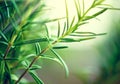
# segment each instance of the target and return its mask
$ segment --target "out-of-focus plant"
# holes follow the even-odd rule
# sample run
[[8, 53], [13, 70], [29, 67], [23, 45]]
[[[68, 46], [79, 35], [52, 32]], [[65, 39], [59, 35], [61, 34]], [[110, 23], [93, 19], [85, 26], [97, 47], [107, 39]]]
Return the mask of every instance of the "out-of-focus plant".
[[[37, 69], [41, 69], [41, 65], [37, 62], [41, 60], [39, 59], [45, 59], [52, 60], [57, 62], [64, 67], [66, 74], [67, 77], [69, 74], [68, 68], [66, 64], [60, 56], [55, 50], [56, 49], [62, 49], [67, 48], [69, 47], [65, 45], [61, 46], [57, 45], [57, 46], [54, 44], [61, 43], [80, 42], [86, 40], [93, 39], [97, 36], [100, 35], [104, 35], [105, 33], [98, 34], [91, 32], [82, 32], [78, 31], [78, 30], [80, 26], [88, 23], [91, 19], [95, 18], [99, 15], [100, 15], [109, 9], [111, 9], [118, 10], [107, 4], [103, 3], [106, 0], [93, 0], [91, 6], [87, 9], [85, 9], [85, 5], [84, 0], [80, 1], [83, 3], [81, 8], [79, 0], [74, 0], [76, 10], [77, 14], [77, 18], [76, 15], [70, 22], [67, 1], [65, 0], [66, 14], [65, 18], [51, 19], [53, 20], [47, 19], [43, 19], [45, 18], [44, 13], [46, 11], [45, 7], [44, 2], [43, 0], [1, 0], [0, 3], [0, 76], [0, 84], [11, 84], [26, 83], [30, 84], [29, 80], [25, 81], [20, 79], [23, 79], [25, 74], [28, 73], [30, 74], [37, 84], [44, 84], [38, 76], [36, 71]], [[50, 35], [48, 27], [45, 24], [53, 21], [57, 21], [58, 23], [58, 30], [57, 35], [53, 37]], [[90, 15], [89, 16], [89, 12], [95, 8], [99, 9], [99, 11]], [[59, 23], [61, 19], [65, 19], [64, 25], [64, 28], [60, 28], [63, 26]], [[47, 51], [52, 52], [54, 56], [50, 56], [46, 53]], [[42, 47], [41, 43], [45, 43], [47, 45], [43, 46]], [[22, 71], [23, 73], [20, 72]]]
[[110, 27], [112, 28], [110, 31], [111, 34], [107, 35], [109, 36], [104, 42], [104, 44], [100, 44], [102, 45], [98, 46], [99, 51], [100, 51], [101, 58], [100, 60], [101, 62], [100, 65], [101, 63], [100, 68], [100, 73], [99, 77], [95, 80], [94, 84], [119, 84], [120, 82], [120, 66], [119, 68], [120, 64], [120, 37], [119, 39], [120, 33], [120, 27], [119, 22], [120, 18], [117, 18], [113, 17], [117, 20], [116, 21], [111, 23]]

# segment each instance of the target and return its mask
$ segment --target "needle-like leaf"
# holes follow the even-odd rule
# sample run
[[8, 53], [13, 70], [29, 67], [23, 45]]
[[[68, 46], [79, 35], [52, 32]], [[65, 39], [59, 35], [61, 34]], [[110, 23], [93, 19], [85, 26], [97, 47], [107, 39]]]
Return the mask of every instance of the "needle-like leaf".
[[[42, 38], [38, 39], [28, 40], [17, 42], [13, 45], [18, 46], [28, 44], [30, 44], [38, 42], [44, 42], [48, 41], [48, 39], [46, 38]], [[51, 42], [53, 40], [51, 39], [50, 39]]]
[[29, 73], [36, 82], [36, 84], [44, 84], [42, 80], [38, 77], [36, 73], [30, 70]]
[[67, 31], [69, 27], [69, 15], [68, 12], [69, 14], [68, 9], [67, 1], [65, 0], [66, 13], [66, 19]]
[[57, 55], [56, 56], [62, 64], [64, 68], [66, 73], [66, 77], [70, 76], [69, 75], [69, 72], [68, 68], [66, 64], [58, 53], [52, 49], [50, 49], [53, 53], [53, 54]]
[[80, 4], [78, 0], [78, 5], [76, 1], [77, 0], [74, 0], [75, 5], [77, 13], [78, 18], [78, 22], [80, 20], [81, 16]]
[[41, 48], [39, 43], [35, 43], [35, 45], [36, 55], [39, 55], [41, 52]]
[[60, 22], [58, 20], [58, 31], [57, 35], [58, 33], [57, 37], [59, 38], [60, 34]]
[[63, 49], [68, 48], [68, 46], [54, 46], [53, 49]]
[[5, 36], [1, 30], [0, 31], [0, 35], [4, 38], [7, 43], [8, 41], [8, 40], [6, 36]]
[[105, 8], [96, 13], [90, 16], [85, 16], [83, 20], [84, 21], [92, 19], [103, 13], [109, 9]]

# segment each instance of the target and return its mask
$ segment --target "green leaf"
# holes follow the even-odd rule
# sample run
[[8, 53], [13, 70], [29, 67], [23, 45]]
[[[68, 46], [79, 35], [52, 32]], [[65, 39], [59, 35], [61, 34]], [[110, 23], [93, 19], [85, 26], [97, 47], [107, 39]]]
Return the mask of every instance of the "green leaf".
[[83, 20], [84, 21], [92, 19], [105, 12], [106, 10], [107, 12], [107, 8], [105, 8], [96, 13], [90, 16], [85, 16]]
[[53, 57], [49, 57], [46, 55], [42, 55], [41, 59], [45, 59], [57, 62], [58, 64], [62, 65], [62, 64], [58, 59]]
[[53, 49], [61, 49], [68, 48], [68, 46], [54, 46]]
[[64, 22], [64, 28], [62, 34], [63, 36], [65, 34], [66, 28], [66, 22]]
[[7, 80], [9, 84], [12, 84], [11, 72], [9, 66], [5, 60], [5, 69], [4, 78], [4, 82], [5, 84]]
[[95, 0], [94, 6], [100, 5], [106, 0]]
[[[13, 45], [18, 46], [23, 45], [30, 44], [38, 42], [44, 42], [48, 41], [48, 39], [46, 38], [42, 38], [38, 39], [28, 40], [19, 41], [21, 42], [17, 42]], [[53, 40], [51, 39], [50, 39], [51, 42]]]
[[8, 41], [7, 37], [3, 34], [1, 30], [0, 31], [0, 35], [4, 38], [7, 43]]
[[53, 49], [49, 49], [54, 53], [52, 54], [55, 54], [59, 61], [60, 61], [64, 68], [66, 73], [66, 77], [70, 76], [69, 75], [69, 71], [68, 68], [66, 64], [59, 54], [55, 51]]
[[15, 74], [11, 74], [11, 76], [12, 80], [13, 80], [17, 81], [18, 79], [17, 75]]
[[1, 45], [2, 44], [8, 45], [8, 43], [3, 41], [0, 41]]
[[20, 56], [19, 58], [20, 62], [21, 62], [28, 59], [36, 56], [36, 54], [30, 54], [26, 56]]
[[0, 76], [1, 74], [0, 79], [0, 84], [3, 84], [4, 76], [5, 68], [4, 70], [5, 65], [4, 61], [0, 61]]
[[42, 80], [38, 77], [36, 73], [32, 71], [29, 71], [29, 73], [36, 82], [36, 84], [44, 84]]
[[32, 68], [31, 66], [29, 70], [32, 70], [41, 69], [42, 67], [38, 65], [32, 65]]
[[[86, 1], [82, 0], [82, 9], [83, 9], [82, 13], [84, 14], [85, 10], [85, 2]], [[80, 0], [78, 0], [78, 1], [79, 1]], [[80, 4], [80, 3], [79, 2], [79, 4]]]
[[92, 32], [75, 32], [70, 35], [71, 36], [75, 36], [82, 37], [95, 36], [105, 35], [107, 33], [101, 33], [97, 34]]
[[58, 33], [57, 37], [59, 38], [60, 34], [60, 22], [58, 20]]
[[120, 10], [120, 8], [108, 7], [99, 7], [97, 8], [106, 9], [104, 8], [111, 10]]
[[10, 18], [10, 14], [9, 11], [10, 13], [7, 2], [8, 1], [4, 0], [5, 4], [5, 5], [7, 8], [7, 12], [8, 18]]
[[69, 27], [69, 21], [68, 8], [67, 1], [65, 0], [65, 4], [66, 12], [66, 19], [67, 31]]
[[13, 4], [18, 14], [20, 15], [20, 11], [18, 7], [18, 5], [17, 5], [15, 0], [11, 0], [11, 1]]
[[79, 21], [81, 17], [81, 13], [79, 0], [78, 1], [78, 5], [76, 1], [77, 0], [74, 0], [75, 5], [77, 13], [78, 18], [78, 22]]
[[71, 22], [70, 27], [70, 29], [73, 25], [75, 21], [75, 16], [74, 16]]
[[39, 43], [35, 43], [35, 45], [36, 55], [39, 55], [41, 52], [41, 48]]
[[87, 40], [94, 39], [96, 37], [88, 37], [84, 38], [77, 39], [69, 38], [65, 38], [61, 39], [61, 42], [79, 42]]

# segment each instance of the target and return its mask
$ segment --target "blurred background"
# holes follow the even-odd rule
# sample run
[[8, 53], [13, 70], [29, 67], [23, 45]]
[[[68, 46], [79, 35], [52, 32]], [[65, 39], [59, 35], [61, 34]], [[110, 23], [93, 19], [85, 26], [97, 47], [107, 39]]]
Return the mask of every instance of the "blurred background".
[[[55, 50], [59, 53], [66, 63], [67, 64], [70, 71], [70, 74], [68, 78], [65, 78], [65, 73], [63, 68], [58, 64], [52, 61], [46, 60], [40, 60], [43, 62], [41, 63], [43, 68], [39, 71], [37, 72], [39, 73], [41, 78], [45, 83], [46, 84], [120, 84], [120, 38], [120, 11], [110, 10], [106, 12], [98, 17], [97, 17], [99, 20], [94, 19], [89, 22], [91, 23], [81, 26], [80, 31], [94, 32], [97, 33], [107, 33], [106, 35], [100, 36], [94, 39], [85, 41], [78, 43], [70, 43], [65, 45], [69, 45], [69, 48], [61, 50]], [[63, 17], [65, 16], [65, 4], [64, 0], [46, 0], [45, 4], [46, 4], [49, 9], [50, 7], [50, 12], [45, 14], [50, 18], [54, 18]], [[75, 0], [67, 0], [68, 3], [69, 13], [71, 17], [75, 15], [74, 3], [72, 2]], [[106, 3], [111, 4], [115, 7], [116, 7], [120, 8], [119, 4], [120, 2], [120, 0], [106, 0]], [[57, 23], [50, 23], [46, 25], [51, 29], [55, 30], [57, 26]], [[85, 0], [86, 8], [90, 5], [91, 1]]]

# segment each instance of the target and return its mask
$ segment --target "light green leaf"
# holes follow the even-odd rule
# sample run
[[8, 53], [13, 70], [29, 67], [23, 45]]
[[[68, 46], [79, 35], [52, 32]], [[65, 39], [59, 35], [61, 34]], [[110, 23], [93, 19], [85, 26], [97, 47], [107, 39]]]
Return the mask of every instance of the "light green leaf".
[[70, 29], [73, 25], [75, 21], [75, 16], [74, 16], [71, 22], [70, 27]]
[[66, 19], [67, 31], [69, 27], [69, 16], [68, 12], [69, 14], [68, 9], [68, 5], [66, 0], [65, 0], [65, 4], [66, 12]]
[[41, 69], [42, 67], [38, 65], [32, 65], [32, 68], [31, 66], [29, 70], [32, 70]]
[[65, 38], [61, 39], [61, 42], [79, 42], [87, 40], [94, 39], [96, 37], [88, 37], [84, 38], [77, 39], [71, 38]]
[[120, 10], [120, 8], [108, 7], [98, 7], [98, 8], [111, 10]]
[[41, 48], [39, 43], [35, 43], [35, 45], [36, 55], [39, 55], [41, 52]]
[[63, 36], [65, 34], [66, 28], [66, 22], [64, 22], [64, 28], [62, 34]]
[[66, 77], [70, 76], [69, 75], [69, 71], [68, 68], [66, 64], [59, 54], [55, 51], [53, 49], [49, 49], [54, 53], [52, 54], [55, 54], [59, 61], [60, 61], [64, 68], [66, 73]]
[[4, 41], [0, 41], [1, 45], [2, 44], [8, 45], [8, 43]]
[[59, 38], [60, 34], [60, 22], [58, 20], [58, 33], [57, 37]]
[[79, 0], [78, 1], [78, 5], [76, 1], [77, 0], [74, 0], [75, 5], [77, 13], [78, 18], [78, 22], [79, 21], [81, 17], [81, 13]]
[[85, 16], [83, 20], [84, 21], [92, 19], [105, 12], [106, 10], [107, 12], [107, 8], [105, 8], [96, 13], [90, 16]]
[[29, 71], [29, 73], [36, 82], [36, 84], [44, 84], [42, 80], [38, 77], [36, 73], [32, 71]]
[[48, 37], [49, 39], [50, 37], [49, 31], [47, 25], [45, 25], [45, 29], [47, 34], [47, 37], [48, 41], [49, 41]]
[[44, 54], [41, 58], [41, 59], [45, 59], [57, 62], [58, 64], [62, 65], [62, 64], [58, 59], [53, 57], [49, 57], [45, 55]]
[[76, 32], [74, 33], [73, 33], [69, 36], [75, 36], [82, 37], [95, 36], [105, 35], [107, 33], [101, 33], [97, 34], [92, 32]]
[[95, 0], [94, 6], [96, 6], [101, 4], [106, 0]]
[[3, 34], [1, 30], [0, 31], [0, 35], [4, 38], [7, 43], [8, 41], [7, 37]]

